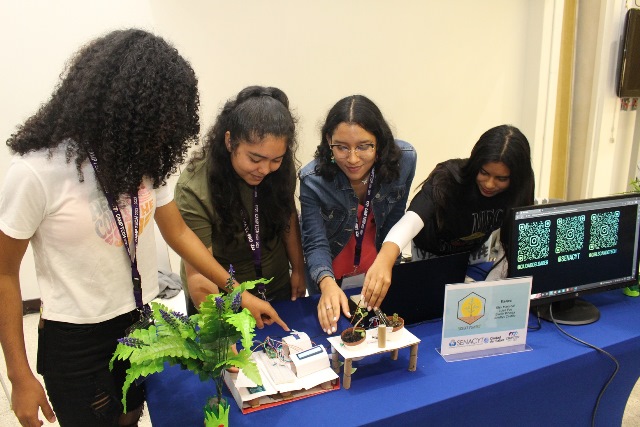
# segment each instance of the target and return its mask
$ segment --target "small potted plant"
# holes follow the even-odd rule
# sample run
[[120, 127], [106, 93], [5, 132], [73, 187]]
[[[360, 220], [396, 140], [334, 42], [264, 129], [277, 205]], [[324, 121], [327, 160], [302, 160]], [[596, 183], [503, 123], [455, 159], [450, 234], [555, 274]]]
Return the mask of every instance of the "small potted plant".
[[390, 325], [393, 329], [393, 333], [398, 331], [404, 327], [404, 321], [402, 317], [401, 317], [396, 313], [395, 313], [391, 316], [386, 316], [388, 321], [389, 327]]
[[[115, 359], [129, 360], [130, 364], [123, 387], [123, 397], [136, 378], [163, 371], [166, 365], [178, 365], [197, 374], [202, 381], [213, 380], [215, 384], [215, 395], [204, 408], [204, 426], [228, 426], [229, 403], [222, 396], [224, 370], [233, 367], [240, 368], [246, 376], [258, 385], [263, 385], [257, 366], [251, 358], [252, 341], [255, 335], [255, 320], [249, 311], [241, 308], [241, 294], [246, 290], [254, 288], [257, 283], [268, 283], [270, 280], [260, 279], [239, 284], [231, 293], [210, 295], [200, 306], [200, 313], [188, 317], [180, 313], [171, 311], [164, 305], [157, 303], [151, 303], [151, 314], [153, 322], [145, 328], [136, 328], [125, 337], [120, 339], [111, 361], [111, 368]], [[230, 347], [240, 339], [243, 348], [235, 354]], [[231, 275], [230, 283], [233, 283], [233, 267], [229, 271]], [[124, 396], [122, 401], [126, 413], [126, 402]]]
[[392, 329], [392, 331], [387, 333], [387, 340], [393, 340], [398, 339], [402, 335], [404, 326], [404, 319], [395, 313], [391, 316], [386, 316], [388, 324]]
[[[357, 327], [360, 323], [366, 316], [367, 312], [364, 307], [358, 307], [352, 317], [351, 322], [353, 326], [346, 329], [341, 333], [341, 338], [344, 344], [349, 347], [353, 347], [360, 344], [365, 340], [366, 336], [366, 330], [362, 327]], [[355, 321], [355, 324], [352, 323]]]
[[373, 312], [375, 312], [377, 319], [378, 325], [382, 325], [387, 326], [386, 339], [391, 340], [397, 339], [401, 336], [403, 332], [404, 322], [403, 318], [396, 313], [391, 316], [384, 314], [381, 310], [377, 309]]

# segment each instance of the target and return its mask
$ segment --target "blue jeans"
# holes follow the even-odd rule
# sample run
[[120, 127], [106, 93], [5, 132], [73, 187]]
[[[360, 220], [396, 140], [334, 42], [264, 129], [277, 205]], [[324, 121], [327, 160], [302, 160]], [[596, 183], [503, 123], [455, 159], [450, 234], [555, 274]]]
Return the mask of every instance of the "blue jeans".
[[[126, 329], [138, 319], [137, 311], [133, 311], [104, 322], [96, 324], [75, 324], [46, 320], [41, 321], [38, 337], [37, 371], [43, 376], [48, 396], [61, 426], [93, 426], [97, 427], [118, 426], [118, 420], [123, 410], [121, 402], [123, 385], [129, 362], [115, 361], [113, 371], [109, 371], [109, 362], [117, 345], [117, 339], [126, 336]], [[140, 407], [144, 402], [145, 397], [144, 386], [133, 383], [127, 394], [127, 410], [131, 411]]]

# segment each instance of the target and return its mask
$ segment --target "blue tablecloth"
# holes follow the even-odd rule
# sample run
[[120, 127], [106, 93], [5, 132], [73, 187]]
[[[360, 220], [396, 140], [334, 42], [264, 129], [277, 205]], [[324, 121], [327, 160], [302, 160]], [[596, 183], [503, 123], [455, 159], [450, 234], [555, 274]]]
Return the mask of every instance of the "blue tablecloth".
[[[434, 321], [409, 328], [420, 340], [417, 371], [407, 371], [409, 349], [400, 350], [398, 361], [391, 361], [387, 355], [372, 356], [353, 364], [358, 368], [353, 376], [350, 390], [342, 389], [249, 414], [243, 415], [231, 397], [230, 425], [234, 426], [357, 425], [422, 425], [439, 426], [458, 425], [523, 426], [590, 426], [592, 413], [599, 392], [614, 369], [614, 363], [601, 354], [562, 335], [553, 324], [543, 321], [541, 330], [529, 332], [527, 341], [534, 351], [449, 363], [445, 362], [435, 349], [440, 346], [442, 321]], [[630, 298], [615, 290], [587, 298], [601, 310], [601, 319], [595, 323], [583, 326], [563, 327], [570, 333], [615, 355], [620, 365], [620, 371], [602, 398], [597, 414], [596, 426], [620, 425], [628, 397], [640, 373], [640, 298]], [[163, 372], [151, 376], [146, 380], [149, 413], [154, 427], [203, 426], [203, 407], [208, 397], [214, 393], [213, 384], [201, 382], [196, 376], [177, 367], [170, 367]], [[273, 304], [290, 327], [306, 332], [316, 342], [329, 346], [319, 327], [316, 316], [317, 298], [307, 298], [296, 301]], [[259, 337], [285, 335], [279, 327], [271, 326], [259, 331]], [[530, 324], [536, 323], [532, 316]]]

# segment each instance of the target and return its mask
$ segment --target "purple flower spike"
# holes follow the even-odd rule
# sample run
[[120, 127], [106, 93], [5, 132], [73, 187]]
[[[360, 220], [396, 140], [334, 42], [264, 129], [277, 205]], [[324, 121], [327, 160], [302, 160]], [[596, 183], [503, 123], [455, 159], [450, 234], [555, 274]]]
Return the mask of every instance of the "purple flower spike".
[[176, 326], [176, 322], [174, 318], [167, 312], [164, 310], [160, 309], [159, 311], [164, 321], [168, 324], [175, 328]]
[[215, 299], [215, 303], [218, 310], [219, 314], [222, 314], [224, 309], [224, 299], [221, 297], [216, 297]]
[[235, 278], [234, 276], [235, 272], [234, 268], [233, 267], [231, 263], [228, 271], [230, 275], [226, 282], [227, 287], [231, 288], [233, 285]]
[[179, 320], [184, 324], [186, 325], [190, 323], [190, 319], [187, 316], [180, 312], [176, 311], [172, 311], [171, 313], [175, 318]]
[[241, 302], [241, 295], [239, 292], [234, 295], [231, 307], [233, 312], [236, 313], [239, 311]]
[[140, 348], [144, 345], [145, 345], [143, 341], [137, 338], [124, 337], [117, 340], [120, 343], [129, 347]]

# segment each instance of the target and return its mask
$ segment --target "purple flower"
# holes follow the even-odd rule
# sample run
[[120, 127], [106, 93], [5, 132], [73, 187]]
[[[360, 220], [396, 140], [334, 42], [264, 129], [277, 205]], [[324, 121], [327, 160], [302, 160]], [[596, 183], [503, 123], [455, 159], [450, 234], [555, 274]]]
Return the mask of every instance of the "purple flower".
[[215, 299], [215, 303], [217, 308], [220, 315], [223, 313], [224, 309], [224, 299], [221, 297], [216, 297]]
[[164, 310], [160, 309], [159, 311], [161, 315], [161, 316], [165, 322], [174, 328], [178, 327], [177, 326], [176, 323], [175, 318], [170, 315], [172, 314], [170, 314]]
[[241, 295], [239, 292], [234, 295], [233, 300], [231, 306], [232, 311], [235, 313], [236, 313], [239, 311], [241, 302]]
[[171, 314], [173, 317], [177, 319], [185, 325], [189, 325], [191, 323], [189, 317], [188, 317], [182, 313], [177, 311], [172, 311]]
[[228, 271], [230, 275], [231, 276], [227, 279], [226, 284], [228, 288], [232, 288], [235, 280], [234, 273], [235, 275], [235, 271], [232, 265], [231, 263]]
[[143, 341], [137, 338], [124, 337], [117, 340], [120, 343], [129, 347], [140, 348], [145, 345], [146, 345]]

